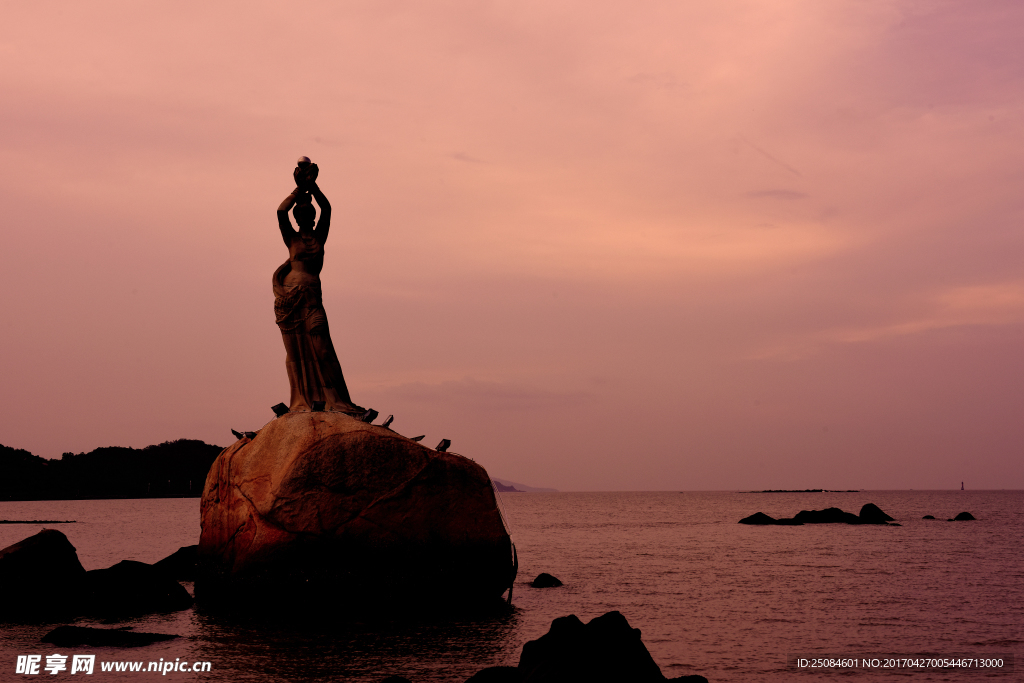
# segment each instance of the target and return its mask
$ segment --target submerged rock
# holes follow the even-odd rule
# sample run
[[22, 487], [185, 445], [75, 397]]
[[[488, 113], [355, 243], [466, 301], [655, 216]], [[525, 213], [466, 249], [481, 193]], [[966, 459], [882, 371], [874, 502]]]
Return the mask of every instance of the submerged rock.
[[60, 647], [77, 647], [82, 645], [101, 647], [136, 647], [149, 645], [153, 643], [174, 639], [180, 637], [176, 635], [130, 631], [122, 629], [109, 629], [64, 625], [53, 630], [42, 637], [41, 642], [54, 644]]
[[969, 512], [960, 512], [955, 518], [947, 521], [971, 521], [977, 519]]
[[200, 600], [224, 598], [235, 601], [319, 607], [329, 602], [408, 605], [430, 599], [447, 603], [497, 600], [512, 584], [515, 574], [512, 548], [486, 470], [466, 457], [431, 450], [394, 432], [336, 412], [291, 412], [272, 421], [251, 439], [242, 439], [223, 451], [211, 468], [202, 497], [197, 594]]
[[541, 573], [532, 581], [530, 585], [535, 588], [559, 587], [564, 584], [559, 579], [548, 573]]
[[151, 565], [136, 561], [124, 560], [109, 568], [89, 571], [86, 575], [85, 610], [93, 614], [141, 614], [153, 612], [168, 612], [186, 609], [192, 605], [193, 599], [180, 583], [171, 579], [162, 571]]
[[936, 518], [932, 515], [926, 515], [921, 519], [926, 520], [935, 520]]
[[0, 584], [3, 588], [3, 595], [0, 601], [0, 615], [9, 616], [25, 614], [38, 615], [60, 612], [74, 612], [77, 607], [86, 573], [80, 562], [75, 548], [62, 532], [51, 529], [45, 529], [0, 551]]

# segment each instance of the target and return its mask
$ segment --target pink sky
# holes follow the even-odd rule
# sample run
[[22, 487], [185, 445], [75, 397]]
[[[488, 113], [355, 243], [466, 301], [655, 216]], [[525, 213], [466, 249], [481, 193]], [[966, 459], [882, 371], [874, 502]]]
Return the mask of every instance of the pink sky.
[[843, 488], [1024, 488], [1024, 65], [1024, 6], [1019, 2], [485, 2], [222, 3], [174, 2], [8, 3], [0, 27], [0, 147], [7, 265], [0, 332], [0, 443], [50, 457], [112, 445], [139, 447], [181, 437], [228, 445], [231, 429], [257, 430], [288, 395], [283, 346], [274, 321], [270, 275], [287, 256], [273, 216], [299, 154], [313, 158], [335, 214], [323, 278], [325, 307], [354, 401], [397, 416], [392, 427], [433, 447], [444, 436], [496, 476], [561, 490]]

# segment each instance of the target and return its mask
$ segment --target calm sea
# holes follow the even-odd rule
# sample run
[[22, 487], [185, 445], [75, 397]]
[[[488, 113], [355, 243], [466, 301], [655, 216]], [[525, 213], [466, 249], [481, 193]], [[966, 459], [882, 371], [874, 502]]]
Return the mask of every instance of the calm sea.
[[[990, 676], [963, 670], [799, 672], [787, 666], [787, 655], [969, 655], [977, 658], [1015, 655], [1017, 667], [1024, 666], [1024, 491], [877, 491], [852, 493], [637, 492], [504, 494], [501, 501], [518, 550], [520, 566], [511, 615], [474, 620], [348, 621], [339, 613], [318, 624], [226, 620], [192, 610], [119, 622], [136, 630], [180, 634], [177, 640], [134, 649], [86, 648], [66, 650], [38, 642], [54, 625], [0, 625], [0, 680], [32, 680], [14, 674], [16, 654], [91, 653], [101, 660], [166, 661], [211, 661], [213, 671], [203, 674], [167, 673], [166, 680], [251, 681], [375, 681], [395, 673], [416, 682], [461, 682], [484, 666], [516, 664], [523, 644], [545, 633], [553, 618], [573, 613], [586, 620], [615, 609], [642, 631], [644, 642], [668, 678], [698, 672], [713, 682], [802, 680], [939, 681], [981, 680]], [[74, 519], [76, 524], [54, 525], [69, 537], [86, 569], [104, 568], [124, 559], [154, 562], [199, 538], [198, 499], [0, 502], [0, 519]], [[852, 526], [752, 527], [736, 521], [759, 510], [776, 517], [833, 506], [854, 512], [871, 501], [902, 523], [900, 527]], [[0, 525], [0, 548], [39, 531], [39, 525]], [[528, 584], [539, 572], [553, 573], [565, 587], [533, 590]], [[148, 675], [95, 672], [96, 680], [141, 680]], [[969, 510], [979, 521], [950, 523], [944, 520]], [[998, 680], [1024, 681], [1024, 669], [993, 676]], [[112, 625], [83, 619], [79, 625]], [[928, 513], [940, 520], [921, 520]]]

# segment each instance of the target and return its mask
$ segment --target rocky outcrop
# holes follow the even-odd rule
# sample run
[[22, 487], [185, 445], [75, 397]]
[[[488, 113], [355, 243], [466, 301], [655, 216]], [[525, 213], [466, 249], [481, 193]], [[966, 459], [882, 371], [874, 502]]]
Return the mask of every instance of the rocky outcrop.
[[560, 587], [564, 584], [559, 579], [548, 573], [541, 573], [530, 583], [531, 587], [538, 588]]
[[956, 517], [947, 521], [972, 521], [976, 519], [970, 512], [964, 512], [959, 513]]
[[740, 520], [738, 523], [752, 525], [792, 525], [837, 523], [850, 524], [871, 524], [886, 525], [894, 519], [871, 502], [863, 506], [858, 516], [835, 507], [819, 510], [801, 511], [792, 518], [775, 519], [761, 512], [756, 513]]
[[152, 565], [132, 560], [124, 560], [108, 568], [86, 572], [85, 610], [92, 614], [114, 615], [141, 614], [153, 612], [167, 612], [186, 609], [192, 605], [193, 599], [181, 584], [167, 577], [163, 572]]
[[51, 529], [45, 529], [0, 551], [0, 584], [3, 588], [3, 595], [0, 601], [0, 616], [13, 616], [31, 613], [36, 615], [60, 612], [74, 612], [85, 580], [86, 572], [78, 559], [76, 549], [62, 532]]
[[861, 509], [859, 515], [860, 523], [875, 524], [884, 524], [888, 522], [894, 521], [894, 518], [888, 515], [877, 506], [872, 503], [866, 503]]
[[793, 519], [803, 524], [821, 524], [834, 523], [859, 524], [863, 522], [857, 515], [847, 512], [835, 507], [831, 507], [823, 510], [803, 510], [796, 514]]
[[430, 598], [460, 602], [498, 599], [514, 579], [513, 551], [486, 471], [474, 462], [456, 454], [433, 451], [390, 430], [335, 412], [294, 412], [273, 420], [252, 438], [243, 438], [223, 451], [209, 472], [201, 503], [202, 532], [198, 549], [199, 571], [196, 587], [199, 600], [225, 599], [315, 605], [328, 601], [344, 603], [405, 604]]
[[[633, 683], [659, 683], [666, 680], [661, 671], [642, 642], [640, 629], [632, 628], [621, 613], [613, 610], [585, 624], [574, 615], [558, 618], [553, 621], [547, 634], [524, 645], [518, 666], [519, 679], [524, 683], [589, 683], [595, 681], [629, 681]], [[692, 676], [677, 680], [702, 681], [707, 682], [705, 678]]]

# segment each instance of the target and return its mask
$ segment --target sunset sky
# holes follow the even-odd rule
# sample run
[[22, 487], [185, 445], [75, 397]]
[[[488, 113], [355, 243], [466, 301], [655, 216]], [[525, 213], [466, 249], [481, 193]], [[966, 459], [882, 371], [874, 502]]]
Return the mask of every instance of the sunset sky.
[[1024, 4], [1016, 0], [541, 2], [176, 2], [5, 3], [0, 32], [0, 142], [6, 274], [0, 296], [0, 443], [48, 457], [115, 445], [139, 447], [182, 437], [230, 445], [231, 430], [258, 430], [289, 395], [281, 337], [274, 322], [271, 274], [287, 257], [273, 211], [293, 186], [291, 171], [299, 154], [312, 157], [335, 211], [322, 279], [331, 332], [355, 402], [395, 416], [393, 428], [432, 447], [443, 437], [498, 477], [564, 490], [855, 489], [1024, 488]]

